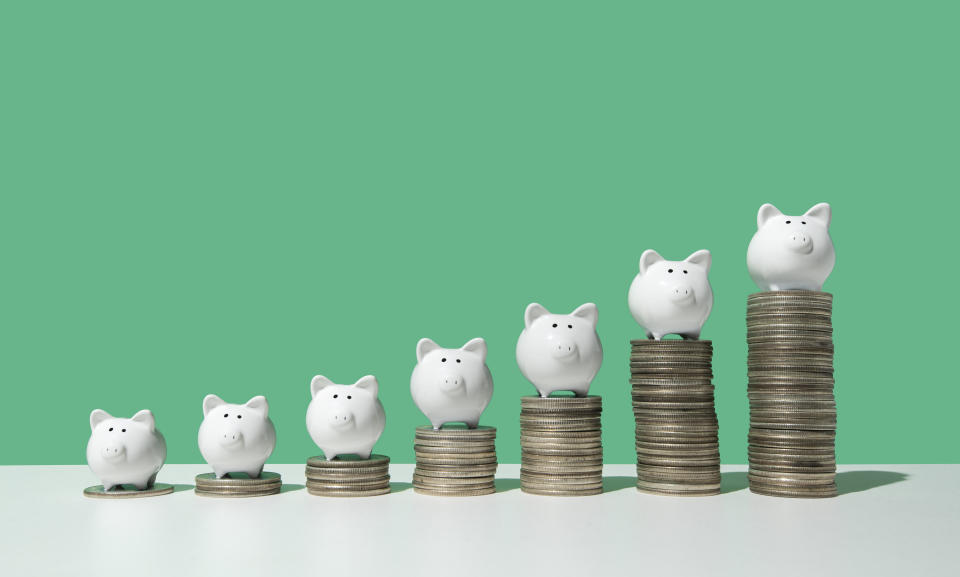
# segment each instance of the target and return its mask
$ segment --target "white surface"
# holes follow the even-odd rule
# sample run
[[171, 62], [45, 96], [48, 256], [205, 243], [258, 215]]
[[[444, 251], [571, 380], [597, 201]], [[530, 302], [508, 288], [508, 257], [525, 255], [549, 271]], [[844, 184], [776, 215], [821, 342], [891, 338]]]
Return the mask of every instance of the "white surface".
[[[313, 497], [303, 490], [303, 465], [267, 465], [266, 469], [282, 473], [285, 482], [299, 484], [278, 496], [241, 500], [196, 497], [190, 489], [151, 499], [108, 501], [84, 498], [81, 489], [98, 483], [85, 466], [0, 467], [0, 575], [160, 575], [164, 576], [221, 575], [426, 575], [531, 575], [594, 577], [598, 575], [758, 575], [819, 577], [829, 575], [959, 575], [956, 554], [960, 539], [960, 465], [868, 466], [841, 467], [839, 498], [821, 500], [799, 500], [764, 497], [748, 492], [742, 466], [724, 467], [724, 495], [704, 498], [669, 498], [637, 493], [631, 465], [606, 465], [608, 493], [579, 499], [530, 496], [518, 490], [517, 465], [500, 465], [499, 493], [485, 497], [443, 498], [418, 495], [409, 488], [413, 465], [390, 465], [396, 492], [382, 497], [343, 499]], [[166, 465], [158, 481], [192, 484], [194, 475], [210, 470], [204, 465]]]

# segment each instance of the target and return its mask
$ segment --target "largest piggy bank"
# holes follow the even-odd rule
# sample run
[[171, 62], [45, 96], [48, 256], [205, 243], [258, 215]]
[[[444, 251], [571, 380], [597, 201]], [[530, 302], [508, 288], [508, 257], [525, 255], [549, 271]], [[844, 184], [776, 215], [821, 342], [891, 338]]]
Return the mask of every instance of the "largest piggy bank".
[[327, 460], [346, 454], [355, 454], [364, 459], [369, 458], [373, 447], [385, 428], [385, 412], [378, 398], [378, 383], [373, 375], [364, 376], [352, 385], [335, 384], [323, 375], [316, 375], [311, 382], [312, 399], [307, 411], [306, 424], [311, 437], [324, 454]]
[[829, 232], [831, 209], [829, 204], [820, 202], [801, 216], [785, 216], [773, 204], [764, 204], [759, 210], [757, 220], [758, 228], [749, 245], [747, 253], [747, 264], [750, 275], [761, 290], [772, 291], [798, 289], [819, 291], [833, 269], [836, 260], [834, 247]]
[[154, 415], [148, 410], [141, 410], [130, 418], [115, 418], [102, 409], [95, 409], [90, 416], [91, 436], [88, 442], [86, 452], [88, 465], [96, 477], [100, 479], [105, 491], [126, 484], [133, 484], [139, 491], [153, 486], [157, 474], [165, 461], [166, 453], [166, 444], [163, 435], [156, 429]]
[[519, 338], [516, 349], [516, 359], [521, 372], [535, 387], [543, 398], [555, 391], [571, 391], [578, 396], [586, 396], [592, 381], [602, 364], [603, 352], [599, 337], [596, 331], [598, 312], [596, 305], [592, 303], [583, 304], [570, 314], [552, 314], [538, 303], [531, 303], [525, 310], [525, 327]]
[[244, 404], [229, 404], [216, 395], [211, 394], [204, 397], [203, 404], [204, 419], [198, 432], [198, 443], [202, 456], [213, 469], [217, 478], [221, 478], [230, 473], [242, 472], [253, 478], [259, 477], [265, 462], [275, 448], [276, 440], [275, 428], [268, 415], [269, 406], [264, 396], [255, 396]]
[[428, 337], [418, 341], [416, 352], [418, 362], [411, 376], [411, 394], [416, 405], [427, 416], [435, 430], [449, 422], [463, 422], [470, 428], [476, 428], [482, 413], [492, 398], [493, 384], [491, 373], [485, 363], [487, 349], [485, 341], [481, 338], [472, 339], [459, 349], [444, 349]]
[[688, 339], [697, 339], [712, 309], [713, 295], [708, 276], [711, 263], [711, 254], [706, 250], [697, 251], [682, 261], [667, 261], [651, 248], [642, 253], [639, 263], [639, 270], [630, 287], [628, 295], [629, 308], [636, 321], [644, 328], [648, 338], [659, 340], [667, 334], [676, 334]]

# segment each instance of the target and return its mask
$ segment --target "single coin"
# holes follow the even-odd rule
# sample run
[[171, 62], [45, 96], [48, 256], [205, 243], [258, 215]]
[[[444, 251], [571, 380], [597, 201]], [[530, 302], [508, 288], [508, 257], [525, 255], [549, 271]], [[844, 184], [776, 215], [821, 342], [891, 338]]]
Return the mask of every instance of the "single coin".
[[603, 492], [602, 486], [599, 488], [594, 488], [581, 491], [566, 489], [548, 490], [540, 489], [536, 489], [525, 487], [521, 484], [521, 491], [529, 494], [545, 496], [556, 496], [571, 497], [588, 496], [600, 494]]
[[342, 455], [337, 457], [332, 460], [328, 460], [323, 457], [312, 457], [307, 461], [307, 465], [320, 468], [351, 468], [368, 467], [391, 462], [388, 456], [372, 454], [369, 459], [363, 459], [354, 455]]
[[388, 485], [386, 488], [374, 489], [365, 491], [345, 490], [312, 489], [308, 487], [307, 489], [308, 493], [315, 496], [332, 497], [369, 497], [382, 495], [390, 493], [391, 489]]
[[487, 495], [495, 493], [495, 487], [479, 489], [462, 490], [454, 489], [428, 489], [414, 486], [413, 489], [415, 493], [432, 496], [455, 497], [466, 497]]
[[265, 490], [250, 491], [246, 490], [242, 491], [232, 491], [223, 489], [219, 490], [208, 490], [197, 488], [194, 491], [195, 495], [203, 497], [230, 498], [244, 498], [259, 497], [279, 494], [281, 491], [281, 487], [277, 487], [269, 490]]
[[263, 471], [260, 477], [253, 478], [245, 476], [234, 476], [227, 475], [221, 478], [217, 478], [214, 473], [209, 473], [199, 474], [195, 476], [195, 481], [198, 486], [220, 487], [233, 486], [250, 486], [254, 487], [259, 486], [277, 484], [282, 484], [281, 477], [278, 473]]
[[415, 473], [422, 476], [426, 476], [442, 478], [451, 478], [455, 477], [468, 478], [474, 478], [496, 474], [497, 466], [485, 466], [482, 468], [468, 468], [463, 467], [442, 469], [430, 468], [420, 465], [415, 468]]
[[174, 489], [173, 485], [162, 483], [155, 483], [154, 485], [142, 490], [121, 488], [105, 491], [103, 485], [90, 486], [83, 490], [83, 495], [90, 498], [109, 499], [126, 499], [152, 497], [164, 495], [172, 493]]

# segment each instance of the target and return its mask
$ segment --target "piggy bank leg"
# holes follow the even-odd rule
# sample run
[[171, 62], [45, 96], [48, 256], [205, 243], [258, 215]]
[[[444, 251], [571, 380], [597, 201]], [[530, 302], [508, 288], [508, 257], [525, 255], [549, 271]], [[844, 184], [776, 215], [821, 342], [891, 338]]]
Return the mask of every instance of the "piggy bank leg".
[[156, 478], [158, 473], [153, 473], [155, 474], [151, 475], [147, 482], [147, 487], [153, 487], [155, 484]]
[[681, 337], [685, 340], [699, 340], [700, 333], [698, 330], [697, 332], [693, 332], [689, 333], [681, 334]]
[[227, 475], [228, 471], [215, 468], [214, 469], [215, 478], [220, 479]]
[[358, 451], [357, 454], [360, 458], [365, 459], [369, 459], [372, 453], [372, 448], [368, 449], [370, 450], [364, 451]]
[[251, 478], [258, 478], [262, 475], [263, 465], [262, 464], [260, 467], [246, 471], [244, 472]]
[[475, 419], [477, 420], [473, 420], [465, 421], [466, 426], [470, 429], [475, 429], [478, 427], [479, 419]]
[[321, 450], [328, 461], [335, 459], [338, 455], [337, 453], [332, 450], [329, 450], [325, 448], [321, 447]]
[[149, 479], [145, 479], [144, 481], [137, 483], [133, 483], [133, 484], [137, 490], [146, 490], [149, 486]]
[[442, 422], [432, 422], [432, 426], [434, 430], [440, 430], [443, 424]]
[[652, 332], [648, 331], [645, 331], [646, 337], [648, 339], [653, 339], [655, 338]]
[[116, 485], [112, 483], [104, 481], [102, 484], [103, 484], [104, 491], [107, 492], [113, 489]]

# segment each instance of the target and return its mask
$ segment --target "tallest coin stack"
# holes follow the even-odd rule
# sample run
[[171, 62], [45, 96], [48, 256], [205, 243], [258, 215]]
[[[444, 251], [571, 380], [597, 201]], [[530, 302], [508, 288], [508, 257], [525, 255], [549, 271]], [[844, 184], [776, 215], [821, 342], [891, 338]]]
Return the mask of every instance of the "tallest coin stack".
[[765, 495], [789, 497], [831, 497], [837, 495], [835, 454], [836, 408], [834, 393], [832, 323], [832, 294], [801, 289], [755, 293], [749, 296], [747, 308], [748, 372], [748, 393], [750, 404], [750, 426], [748, 442], [749, 466], [748, 478], [751, 491]]

